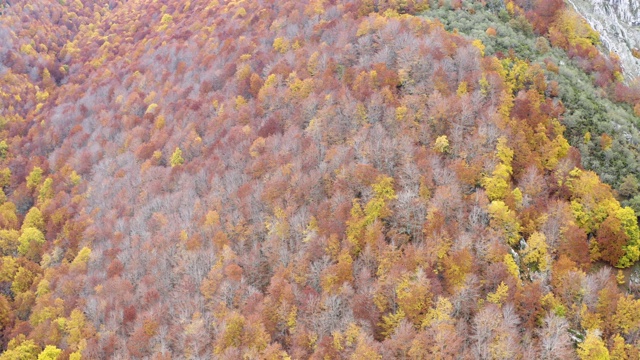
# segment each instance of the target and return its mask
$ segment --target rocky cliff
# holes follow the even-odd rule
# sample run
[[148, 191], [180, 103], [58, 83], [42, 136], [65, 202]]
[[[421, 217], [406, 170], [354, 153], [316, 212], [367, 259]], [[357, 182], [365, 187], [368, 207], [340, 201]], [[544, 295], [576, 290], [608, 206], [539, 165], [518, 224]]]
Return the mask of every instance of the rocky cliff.
[[592, 27], [600, 33], [602, 42], [605, 47], [619, 56], [627, 78], [632, 79], [640, 76], [640, 59], [633, 56], [633, 49], [640, 49], [640, 1], [636, 0], [567, 0], [589, 23]]

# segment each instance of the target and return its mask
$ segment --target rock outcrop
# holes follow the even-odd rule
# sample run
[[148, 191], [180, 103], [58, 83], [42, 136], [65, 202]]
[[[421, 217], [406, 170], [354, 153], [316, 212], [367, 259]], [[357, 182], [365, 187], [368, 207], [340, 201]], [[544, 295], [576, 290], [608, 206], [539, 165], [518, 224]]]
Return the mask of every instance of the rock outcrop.
[[[606, 49], [617, 54], [620, 58], [627, 79], [633, 79], [640, 76], [640, 59], [635, 57], [640, 55], [640, 1], [636, 0], [567, 0], [589, 23], [594, 29], [600, 33], [602, 42]], [[637, 50], [636, 56], [634, 54]]]

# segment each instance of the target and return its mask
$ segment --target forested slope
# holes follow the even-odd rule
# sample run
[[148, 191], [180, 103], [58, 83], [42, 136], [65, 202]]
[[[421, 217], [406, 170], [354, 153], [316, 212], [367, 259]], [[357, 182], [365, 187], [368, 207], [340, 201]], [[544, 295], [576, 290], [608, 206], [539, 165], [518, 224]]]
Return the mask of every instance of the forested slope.
[[[0, 291], [1, 359], [214, 358], [226, 359], [559, 358], [639, 358], [640, 292], [635, 264], [640, 256], [640, 231], [633, 208], [619, 203], [637, 195], [635, 139], [637, 88], [624, 84], [616, 59], [597, 52], [597, 35], [558, 1], [378, 1], [94, 1], [14, 1], [0, 15], [0, 114], [0, 252]], [[615, 117], [620, 126], [612, 126], [591, 115]]]

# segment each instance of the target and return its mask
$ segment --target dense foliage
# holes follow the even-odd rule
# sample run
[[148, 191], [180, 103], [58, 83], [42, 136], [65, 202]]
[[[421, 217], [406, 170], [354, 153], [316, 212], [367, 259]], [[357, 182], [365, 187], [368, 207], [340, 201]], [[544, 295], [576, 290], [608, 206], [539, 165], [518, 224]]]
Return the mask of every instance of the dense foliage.
[[640, 358], [640, 285], [635, 264], [640, 256], [640, 232], [633, 206], [640, 185], [634, 175], [638, 171], [636, 89], [624, 84], [616, 60], [597, 51], [598, 35], [559, 1], [368, 1], [87, 1], [15, 0], [1, 8], [0, 26], [0, 132], [0, 331], [1, 359], [205, 358], [316, 359], [538, 358], [631, 359]]
[[576, 14], [559, 4], [553, 5], [557, 12], [556, 28], [573, 29], [573, 33], [584, 34], [584, 38], [574, 37], [574, 43], [584, 43], [590, 50], [580, 50], [556, 39], [563, 47], [550, 46], [554, 41], [550, 34], [537, 31], [522, 17], [510, 17], [506, 7], [500, 1], [489, 7], [474, 6], [474, 11], [450, 11], [445, 8], [435, 8], [425, 14], [428, 18], [438, 18], [449, 31], [457, 30], [472, 38], [480, 39], [486, 47], [485, 53], [502, 57], [507, 54], [543, 67], [547, 81], [553, 84], [549, 93], [560, 98], [566, 108], [561, 120], [566, 129], [565, 136], [572, 145], [580, 150], [583, 166], [597, 172], [603, 181], [613, 186], [618, 191], [619, 199], [640, 212], [640, 198], [633, 199], [637, 194], [637, 175], [640, 171], [640, 153], [638, 149], [640, 138], [637, 128], [639, 122], [640, 106], [635, 107], [639, 102], [637, 88], [630, 87], [618, 81], [620, 69], [614, 54], [610, 60], [595, 51], [593, 44], [586, 43], [587, 39], [598, 44], [597, 34], [593, 33]]

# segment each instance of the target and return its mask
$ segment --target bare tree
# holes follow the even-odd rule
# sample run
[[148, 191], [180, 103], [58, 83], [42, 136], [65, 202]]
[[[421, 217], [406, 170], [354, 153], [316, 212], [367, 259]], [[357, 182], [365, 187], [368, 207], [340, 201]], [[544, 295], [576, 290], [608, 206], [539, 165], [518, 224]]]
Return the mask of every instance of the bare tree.
[[568, 324], [565, 318], [556, 315], [552, 313], [546, 316], [544, 320], [544, 325], [538, 332], [540, 339], [539, 359], [545, 360], [568, 359], [574, 359], [575, 357], [571, 340], [568, 331]]

